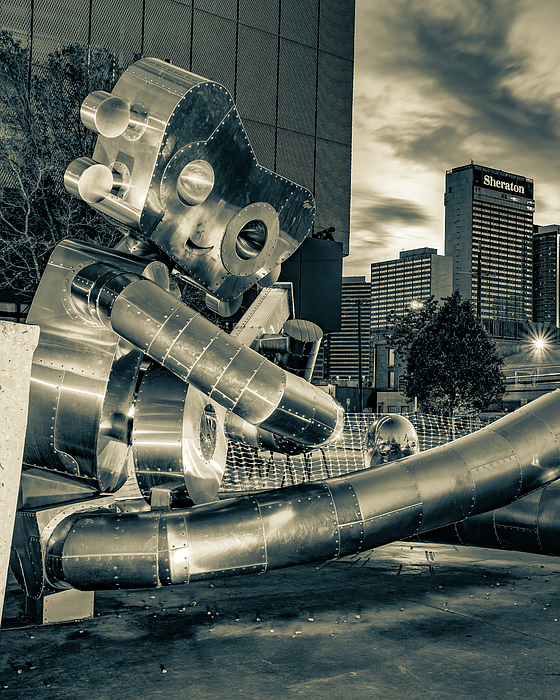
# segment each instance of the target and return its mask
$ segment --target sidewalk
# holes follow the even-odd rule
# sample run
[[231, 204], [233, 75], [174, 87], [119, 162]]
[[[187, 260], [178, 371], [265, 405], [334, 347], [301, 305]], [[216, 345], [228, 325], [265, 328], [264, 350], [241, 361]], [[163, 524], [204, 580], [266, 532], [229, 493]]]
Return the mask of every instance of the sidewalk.
[[419, 698], [557, 700], [560, 695], [560, 563], [558, 559], [480, 549], [400, 542], [338, 561], [269, 572], [261, 575], [224, 579], [154, 590], [97, 592], [95, 619], [41, 628], [22, 618], [23, 594], [10, 577], [0, 638], [0, 698], [64, 700], [116, 700], [169, 698], [282, 700], [301, 697], [330, 700], [415, 700]]

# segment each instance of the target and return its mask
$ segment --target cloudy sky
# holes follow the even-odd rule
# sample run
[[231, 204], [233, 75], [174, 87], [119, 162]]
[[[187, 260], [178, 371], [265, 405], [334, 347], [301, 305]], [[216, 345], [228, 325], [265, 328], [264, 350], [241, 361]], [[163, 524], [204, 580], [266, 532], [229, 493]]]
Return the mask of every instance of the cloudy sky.
[[535, 223], [545, 225], [560, 222], [560, 0], [356, 0], [356, 20], [352, 201], [350, 254], [344, 261], [344, 275], [370, 275], [369, 262], [398, 258], [400, 250], [430, 246], [443, 253], [445, 171], [471, 162], [523, 175], [535, 181], [536, 206]]

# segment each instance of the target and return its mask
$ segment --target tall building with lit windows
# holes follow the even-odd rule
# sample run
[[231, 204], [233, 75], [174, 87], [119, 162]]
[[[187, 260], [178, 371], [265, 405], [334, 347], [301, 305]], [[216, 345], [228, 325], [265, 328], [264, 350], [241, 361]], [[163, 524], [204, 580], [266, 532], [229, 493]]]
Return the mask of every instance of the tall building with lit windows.
[[545, 323], [560, 327], [560, 225], [534, 226], [533, 243], [533, 320], [538, 323]]
[[446, 173], [445, 210], [445, 255], [453, 258], [453, 288], [459, 291], [464, 299], [471, 299], [478, 317], [498, 321], [531, 321], [533, 317], [533, 252], [534, 185], [532, 180], [523, 176], [474, 164], [470, 164], [452, 169]]
[[358, 380], [361, 372], [363, 378], [367, 378], [369, 374], [370, 307], [370, 284], [366, 281], [364, 276], [342, 277], [341, 322], [341, 331], [326, 334], [324, 340], [324, 377], [328, 379], [345, 379]]
[[438, 301], [452, 294], [452, 259], [439, 255], [436, 249], [424, 247], [412, 250], [401, 251], [398, 259], [372, 263], [371, 268], [371, 323], [372, 333], [385, 330], [387, 315], [393, 310], [399, 315], [406, 313], [412, 304], [425, 302], [432, 294]]
[[387, 327], [387, 316], [393, 311], [402, 316], [417, 305], [421, 305], [432, 296], [439, 301], [452, 295], [452, 259], [438, 254], [436, 249], [425, 247], [400, 252], [398, 259], [372, 263], [371, 268], [371, 332], [370, 343], [369, 378], [374, 389], [370, 402], [374, 409], [381, 413], [407, 412], [410, 408], [405, 398], [399, 391], [399, 376], [404, 370], [403, 364], [398, 362], [394, 349], [388, 346], [385, 334]]

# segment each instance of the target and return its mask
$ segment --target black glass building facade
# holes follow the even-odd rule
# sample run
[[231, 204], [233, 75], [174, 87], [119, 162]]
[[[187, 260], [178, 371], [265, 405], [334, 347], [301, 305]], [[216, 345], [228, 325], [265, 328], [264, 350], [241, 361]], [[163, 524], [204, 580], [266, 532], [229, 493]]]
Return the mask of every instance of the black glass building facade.
[[504, 321], [531, 321], [533, 316], [532, 236], [535, 203], [533, 181], [522, 176], [472, 163], [449, 171], [446, 175], [445, 210], [445, 255], [453, 258], [453, 286], [466, 299], [471, 299], [480, 318]]
[[51, 52], [62, 46], [76, 43], [106, 49], [116, 56], [120, 65], [126, 67], [139, 55], [159, 58], [224, 85], [234, 98], [259, 163], [311, 190], [317, 205], [315, 229], [335, 228], [334, 238], [343, 244], [344, 255], [348, 253], [349, 235], [355, 1], [350, 0], [3, 0], [0, 4], [0, 26], [30, 48], [32, 64], [40, 65]]
[[551, 324], [555, 326], [560, 326], [560, 310], [559, 306], [560, 290], [560, 225], [550, 225], [548, 226], [535, 226], [533, 238], [533, 320], [538, 323]]

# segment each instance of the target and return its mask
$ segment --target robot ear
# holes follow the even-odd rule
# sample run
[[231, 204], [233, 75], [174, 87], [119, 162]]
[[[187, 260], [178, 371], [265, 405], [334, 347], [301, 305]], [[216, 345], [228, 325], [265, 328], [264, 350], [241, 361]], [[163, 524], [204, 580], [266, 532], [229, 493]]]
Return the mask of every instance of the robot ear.
[[95, 91], [86, 98], [81, 106], [80, 115], [83, 124], [89, 129], [108, 138], [114, 138], [123, 134], [129, 126], [131, 119], [131, 111], [127, 102], [122, 98], [103, 91]]

